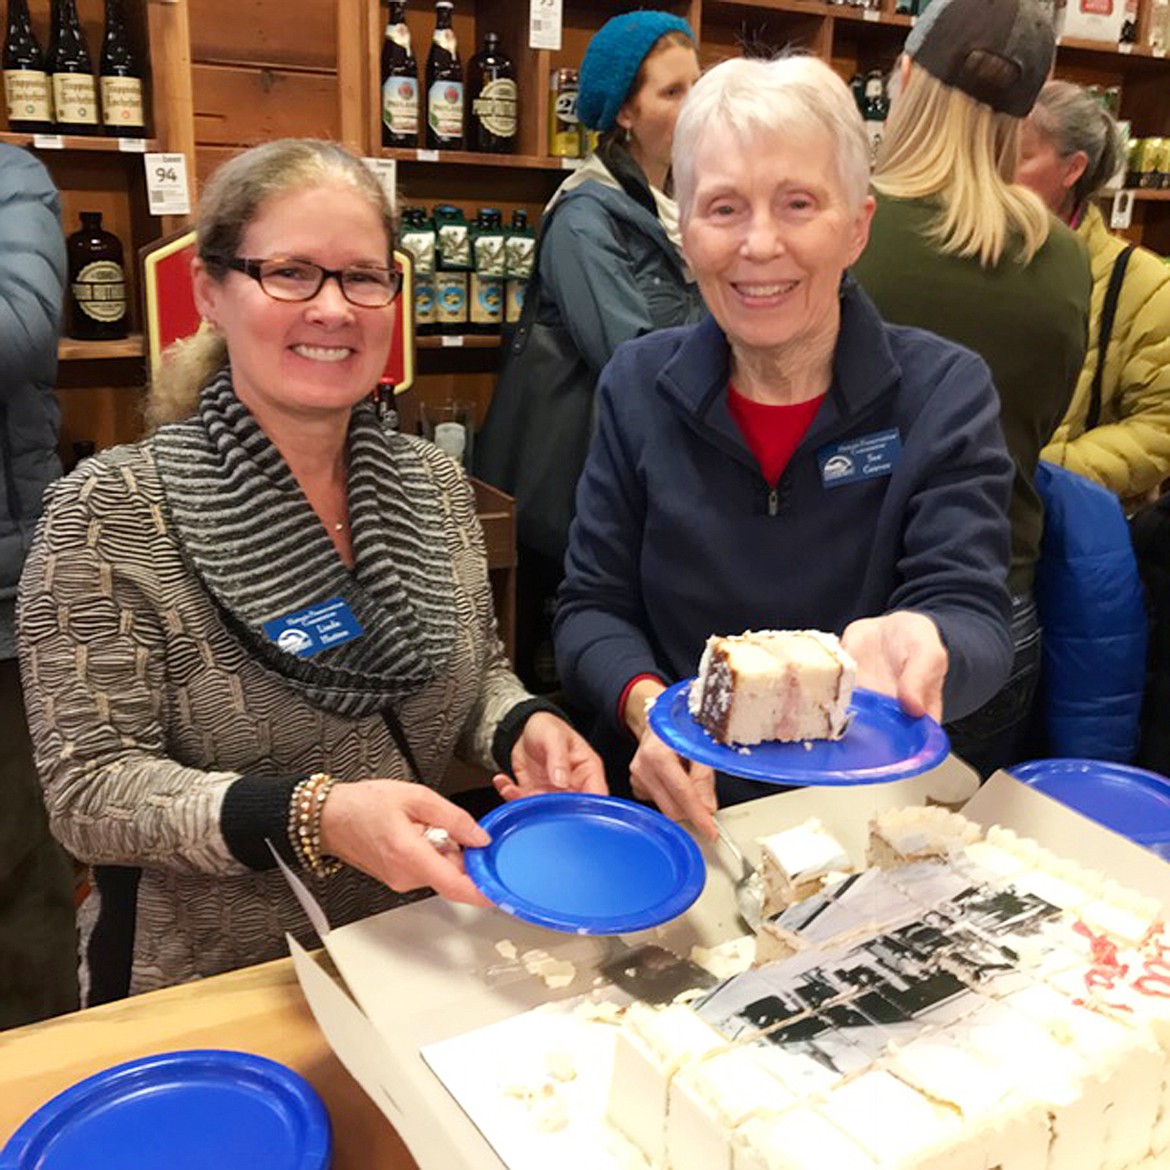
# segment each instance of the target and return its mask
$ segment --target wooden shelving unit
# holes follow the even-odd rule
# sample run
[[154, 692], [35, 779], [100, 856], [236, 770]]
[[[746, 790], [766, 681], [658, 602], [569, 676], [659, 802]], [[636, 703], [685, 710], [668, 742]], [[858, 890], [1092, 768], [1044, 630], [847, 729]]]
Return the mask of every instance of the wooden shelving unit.
[[140, 333], [133, 333], [124, 339], [104, 341], [87, 341], [63, 337], [58, 344], [58, 361], [106, 361], [127, 358], [141, 358], [145, 355], [146, 349], [144, 336]]

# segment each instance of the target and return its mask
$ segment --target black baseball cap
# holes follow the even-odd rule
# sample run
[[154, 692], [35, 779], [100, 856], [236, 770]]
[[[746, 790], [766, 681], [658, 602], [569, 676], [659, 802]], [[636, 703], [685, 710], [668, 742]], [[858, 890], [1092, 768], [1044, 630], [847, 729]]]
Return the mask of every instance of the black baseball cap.
[[905, 52], [918, 64], [938, 80], [1003, 113], [1019, 117], [1027, 117], [1050, 71], [1055, 51], [1055, 36], [1051, 21], [1037, 0], [933, 0], [925, 14], [919, 18], [905, 43]]

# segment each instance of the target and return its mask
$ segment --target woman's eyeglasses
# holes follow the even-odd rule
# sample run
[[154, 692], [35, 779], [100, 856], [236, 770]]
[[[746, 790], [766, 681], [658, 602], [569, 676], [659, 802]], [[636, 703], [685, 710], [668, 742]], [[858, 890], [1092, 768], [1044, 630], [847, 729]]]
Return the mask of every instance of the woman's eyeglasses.
[[227, 261], [227, 267], [255, 279], [267, 295], [278, 301], [293, 302], [309, 301], [317, 296], [327, 279], [336, 279], [345, 299], [355, 306], [374, 308], [385, 307], [395, 300], [401, 288], [402, 278], [398, 271], [389, 267], [369, 266], [329, 269], [309, 262], [277, 259], [260, 260], [235, 257]]

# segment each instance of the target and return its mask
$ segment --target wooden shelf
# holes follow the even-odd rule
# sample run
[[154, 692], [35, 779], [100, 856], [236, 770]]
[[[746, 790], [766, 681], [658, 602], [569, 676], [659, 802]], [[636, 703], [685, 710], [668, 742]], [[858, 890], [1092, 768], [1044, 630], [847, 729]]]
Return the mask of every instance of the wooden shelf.
[[424, 165], [475, 166], [494, 168], [557, 171], [575, 170], [585, 160], [577, 159], [566, 159], [548, 156], [533, 156], [510, 154], [493, 154], [463, 151], [431, 151], [409, 148], [382, 148], [380, 155], [406, 163], [419, 163]]
[[1170, 202], [1170, 189], [1156, 189], [1137, 188], [1131, 189], [1134, 199], [1140, 201]]
[[145, 341], [142, 333], [133, 333], [124, 339], [105, 341], [91, 341], [62, 338], [58, 344], [58, 356], [60, 361], [97, 360], [140, 358], [145, 355]]
[[[822, 0], [734, 0], [736, 7], [756, 7], [776, 12], [818, 17], [827, 17], [890, 26], [911, 27], [916, 19], [910, 15], [874, 9], [864, 9], [855, 5], [827, 3]], [[716, 4], [712, 8], [712, 15], [717, 14], [720, 6]]]
[[0, 131], [0, 142], [18, 146], [31, 146], [36, 149], [87, 152], [140, 154], [145, 152], [125, 147], [123, 143], [140, 141], [144, 142], [144, 150], [153, 152], [161, 149], [156, 139], [144, 139], [138, 140], [96, 136], [92, 137], [82, 136], [60, 135], [61, 147], [37, 147], [33, 139], [42, 136], [23, 132]]
[[498, 348], [501, 344], [499, 335], [466, 334], [464, 335], [425, 335], [416, 338], [416, 347], [420, 349], [459, 349], [463, 348], [478, 349]]
[[1078, 38], [1063, 37], [1058, 40], [1057, 49], [1081, 52], [1097, 53], [1118, 58], [1133, 57], [1137, 58], [1160, 59], [1164, 54], [1155, 54], [1149, 46], [1142, 44], [1128, 44], [1120, 45], [1116, 42], [1101, 41]]

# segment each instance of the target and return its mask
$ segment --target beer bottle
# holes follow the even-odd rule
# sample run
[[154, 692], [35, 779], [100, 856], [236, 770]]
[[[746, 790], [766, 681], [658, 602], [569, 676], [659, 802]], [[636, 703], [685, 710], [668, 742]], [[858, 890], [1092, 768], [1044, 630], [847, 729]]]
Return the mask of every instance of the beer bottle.
[[527, 284], [533, 273], [536, 243], [534, 234], [528, 226], [527, 211], [517, 208], [512, 214], [511, 227], [505, 240], [505, 322], [513, 324], [519, 321]]
[[436, 0], [436, 24], [426, 66], [426, 93], [427, 113], [426, 142], [429, 149], [463, 150], [464, 145], [463, 106], [464, 96], [461, 61], [459, 57], [456, 36], [451, 25], [453, 0]]
[[549, 154], [555, 157], [581, 157], [581, 136], [577, 110], [579, 81], [577, 71], [569, 68], [560, 68], [550, 72], [549, 135]]
[[517, 130], [517, 102], [518, 96], [513, 63], [500, 49], [500, 40], [497, 34], [489, 32], [485, 35], [483, 49], [468, 62], [467, 148], [472, 151], [506, 153], [514, 150]]
[[3, 53], [3, 65], [9, 130], [28, 132], [48, 132], [52, 130], [52, 112], [50, 88], [43, 52], [34, 34], [26, 0], [9, 0], [7, 33]]
[[435, 224], [427, 217], [424, 208], [405, 208], [402, 214], [401, 247], [411, 255], [413, 263], [414, 302], [413, 306], [416, 333], [421, 336], [436, 333], [436, 291], [435, 284], [436, 262], [436, 237]]
[[121, 137], [144, 137], [144, 112], [142, 71], [138, 58], [131, 45], [126, 26], [122, 0], [105, 0], [105, 30], [99, 69], [103, 126], [106, 134]]
[[439, 205], [434, 210], [437, 241], [437, 257], [435, 283], [436, 295], [435, 310], [436, 332], [447, 334], [464, 334], [468, 321], [468, 300], [469, 272], [473, 266], [469, 228], [462, 211], [454, 205]]
[[866, 75], [862, 112], [866, 131], [870, 142], [871, 162], [875, 161], [884, 133], [884, 124], [888, 114], [889, 105], [883, 75], [880, 70], [872, 70]]
[[97, 93], [91, 57], [78, 16], [75, 0], [53, 0], [53, 30], [47, 61], [47, 71], [51, 76], [56, 129], [65, 134], [92, 135], [99, 133]]
[[501, 212], [497, 209], [485, 208], [479, 211], [472, 239], [474, 266], [470, 279], [469, 308], [469, 332], [481, 334], [498, 334], [503, 318], [504, 307], [505, 241]]
[[395, 0], [390, 5], [381, 59], [382, 97], [382, 145], [388, 147], [413, 148], [418, 146], [419, 95], [417, 62], [412, 50], [411, 35], [405, 17], [405, 3], [401, 0]]
[[115, 235], [103, 230], [101, 213], [84, 211], [80, 213], [81, 227], [66, 240], [70, 289], [70, 337], [84, 340], [109, 340], [123, 338], [127, 333], [127, 304], [122, 246]]

